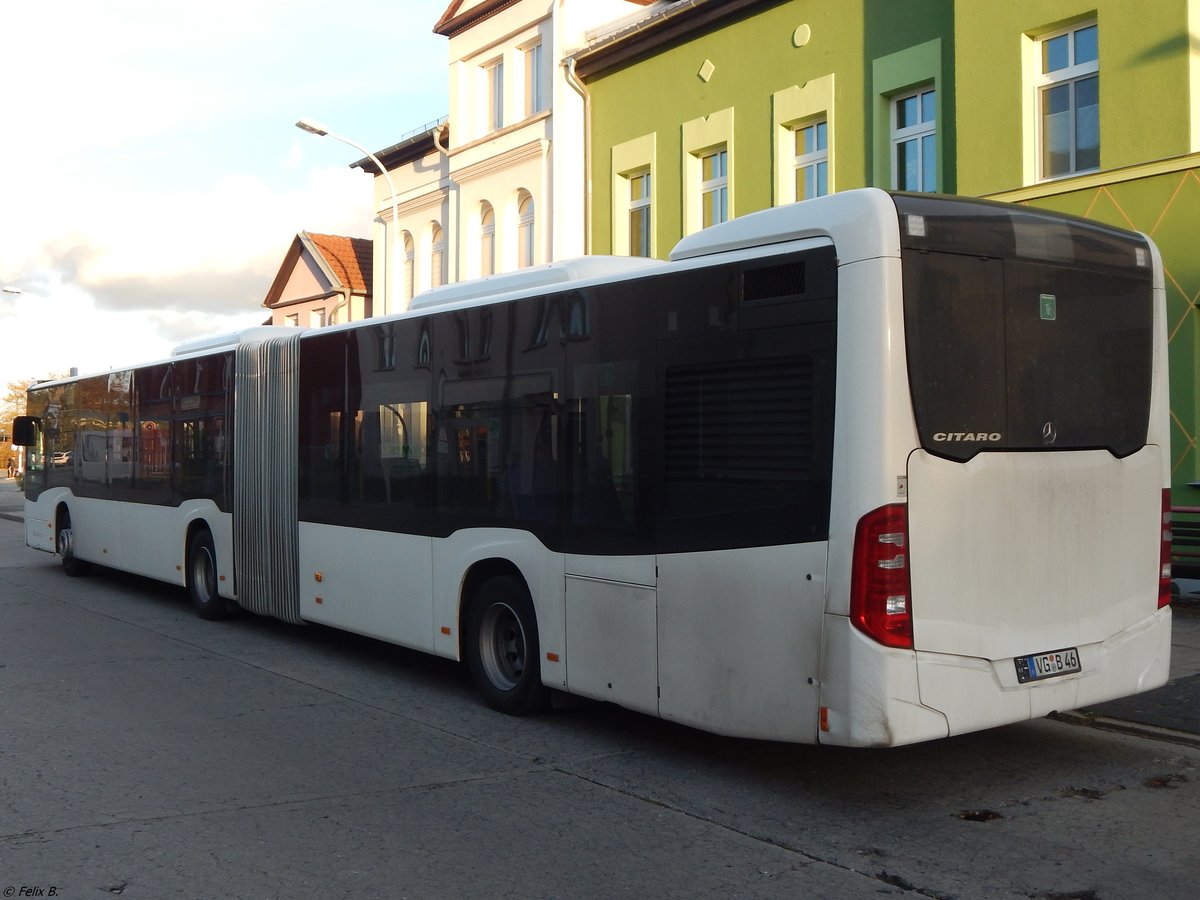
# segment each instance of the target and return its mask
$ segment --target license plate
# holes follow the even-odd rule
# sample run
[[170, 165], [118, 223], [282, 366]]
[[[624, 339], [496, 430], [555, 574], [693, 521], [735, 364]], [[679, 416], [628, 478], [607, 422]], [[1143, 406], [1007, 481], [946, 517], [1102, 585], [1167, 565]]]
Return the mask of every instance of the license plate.
[[1014, 659], [1018, 683], [1026, 683], [1081, 672], [1081, 667], [1077, 648], [1067, 648], [1059, 650], [1035, 654]]

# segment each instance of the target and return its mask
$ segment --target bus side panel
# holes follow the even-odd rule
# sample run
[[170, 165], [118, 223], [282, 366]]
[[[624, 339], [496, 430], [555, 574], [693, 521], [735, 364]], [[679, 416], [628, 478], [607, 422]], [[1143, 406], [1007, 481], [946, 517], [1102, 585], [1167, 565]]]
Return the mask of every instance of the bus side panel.
[[223, 596], [233, 598], [234, 582], [232, 575], [231, 522], [229, 514], [222, 513], [209, 501], [189, 501], [177, 507], [111, 501], [77, 497], [65, 489], [43, 492], [37, 501], [28, 503], [26, 520], [27, 542], [32, 548], [55, 552], [55, 512], [59, 504], [65, 503], [71, 520], [76, 555], [83, 560], [180, 586], [186, 583], [187, 532], [191, 522], [203, 518], [213, 536], [219, 576], [218, 592]]
[[56, 553], [55, 512], [58, 503], [71, 497], [70, 492], [65, 489], [52, 489], [41, 492], [36, 500], [26, 500], [24, 512], [26, 543], [28, 547], [51, 553]]
[[77, 497], [73, 497], [67, 502], [73, 534], [75, 555], [80, 559], [122, 570], [129, 570], [122, 551], [125, 526], [123, 511], [108, 501]]
[[626, 708], [654, 715], [658, 715], [657, 620], [655, 586], [567, 574], [565, 586], [568, 688], [571, 693], [615, 703]]
[[432, 606], [431, 602], [432, 538], [309, 523], [299, 523], [299, 607], [301, 618], [428, 652], [434, 649]]
[[[231, 518], [229, 514], [220, 512], [210, 500], [187, 501], [178, 507], [131, 503], [113, 503], [109, 501], [95, 501], [99, 510], [107, 510], [105, 518], [111, 518], [114, 505], [120, 525], [120, 569], [180, 586], [186, 583], [187, 535], [190, 523], [198, 519], [203, 520], [213, 537], [218, 575], [218, 594], [231, 598], [233, 591], [231, 537]], [[118, 564], [101, 560], [110, 566]]]
[[902, 502], [905, 498], [904, 479], [908, 454], [916, 443], [906, 372], [900, 259], [882, 257], [839, 267], [838, 368], [833, 463], [833, 492], [831, 505], [828, 612], [848, 616], [853, 546], [857, 525], [863, 514], [888, 503]]
[[725, 735], [814, 743], [817, 739], [821, 630], [825, 597], [827, 542], [659, 556], [658, 634], [659, 650], [660, 712], [662, 717]]

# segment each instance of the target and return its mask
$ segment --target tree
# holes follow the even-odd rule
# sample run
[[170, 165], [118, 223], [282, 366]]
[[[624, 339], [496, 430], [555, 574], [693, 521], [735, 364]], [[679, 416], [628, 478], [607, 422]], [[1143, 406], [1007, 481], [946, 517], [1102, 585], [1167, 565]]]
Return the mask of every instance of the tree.
[[0, 398], [0, 436], [0, 453], [9, 453], [8, 446], [12, 436], [12, 421], [16, 416], [25, 414], [26, 408], [26, 389], [27, 385], [20, 382], [10, 382]]
[[[10, 452], [13, 419], [18, 416], [26, 414], [26, 393], [28, 385], [36, 380], [31, 378], [24, 381], [17, 381], [9, 382], [0, 396], [0, 450], [0, 456], [6, 456]], [[0, 458], [0, 467], [4, 461]]]

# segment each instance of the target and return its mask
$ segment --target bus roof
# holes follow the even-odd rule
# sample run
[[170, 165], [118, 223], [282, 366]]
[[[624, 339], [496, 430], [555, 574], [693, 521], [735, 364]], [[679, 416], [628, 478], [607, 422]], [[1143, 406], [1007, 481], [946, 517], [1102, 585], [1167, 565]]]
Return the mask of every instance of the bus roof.
[[640, 257], [596, 255], [562, 260], [509, 273], [502, 273], [436, 287], [417, 295], [412, 301], [410, 310], [415, 311], [472, 299], [493, 298], [546, 286], [560, 286], [568, 283], [636, 273], [666, 265], [662, 260]]
[[811, 238], [832, 238], [841, 262], [900, 255], [900, 240], [895, 203], [888, 192], [875, 188], [862, 188], [751, 213], [685, 236], [668, 255], [671, 262]]

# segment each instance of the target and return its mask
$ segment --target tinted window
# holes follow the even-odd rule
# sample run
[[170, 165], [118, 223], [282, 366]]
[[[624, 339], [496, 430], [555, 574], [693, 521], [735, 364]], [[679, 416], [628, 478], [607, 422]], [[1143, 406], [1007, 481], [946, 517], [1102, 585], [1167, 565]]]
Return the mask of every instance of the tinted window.
[[722, 266], [553, 293], [505, 304], [451, 311], [331, 334], [306, 335], [300, 342], [300, 515], [307, 521], [444, 536], [464, 527], [525, 527], [554, 550], [583, 553], [650, 553], [817, 540], [827, 535], [833, 415], [835, 262], [832, 249], [758, 263]]
[[42, 449], [31, 458], [30, 491], [50, 486], [68, 486], [79, 496], [158, 504], [177, 504], [187, 498], [206, 498], [228, 511], [231, 500], [231, 394], [232, 354], [227, 353], [102, 374], [31, 392], [31, 413], [42, 416]]
[[1149, 269], [1116, 272], [1090, 270], [1035, 260], [983, 258], [909, 250], [904, 252], [905, 317], [909, 375], [918, 430], [925, 449], [953, 459], [966, 460], [981, 450], [1104, 448], [1121, 457], [1143, 447], [1147, 436], [1152, 370], [1152, 294]]

